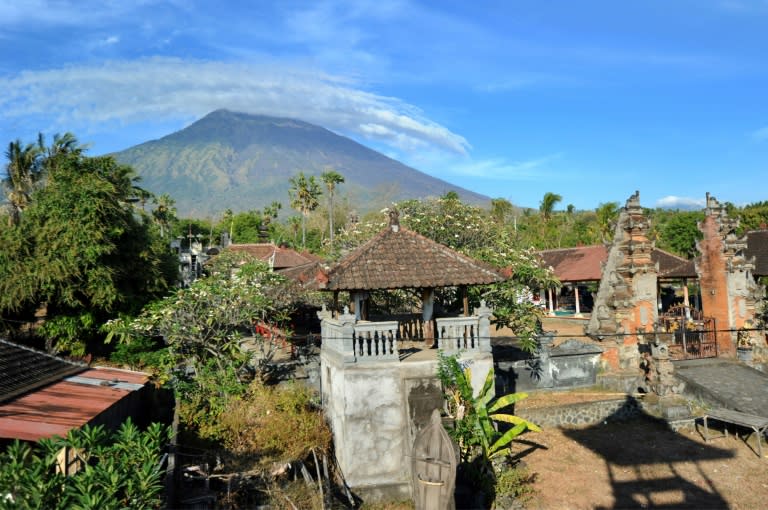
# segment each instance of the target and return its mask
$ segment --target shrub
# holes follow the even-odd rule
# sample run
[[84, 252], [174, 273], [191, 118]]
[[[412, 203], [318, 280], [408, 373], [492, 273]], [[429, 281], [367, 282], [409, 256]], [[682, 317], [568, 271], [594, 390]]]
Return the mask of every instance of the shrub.
[[225, 412], [221, 414], [220, 421], [224, 446], [235, 454], [248, 459], [259, 467], [263, 468], [275, 463], [283, 463], [304, 459], [313, 449], [318, 452], [328, 452], [331, 441], [331, 433], [320, 410], [313, 404], [311, 391], [296, 382], [281, 386], [267, 386], [255, 379], [241, 399], [231, 401]]

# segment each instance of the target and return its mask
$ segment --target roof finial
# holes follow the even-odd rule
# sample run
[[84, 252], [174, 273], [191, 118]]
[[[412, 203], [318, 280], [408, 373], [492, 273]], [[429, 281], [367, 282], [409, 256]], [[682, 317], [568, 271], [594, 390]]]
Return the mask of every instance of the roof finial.
[[393, 232], [399, 232], [399, 211], [395, 208], [389, 209], [389, 223], [390, 227]]

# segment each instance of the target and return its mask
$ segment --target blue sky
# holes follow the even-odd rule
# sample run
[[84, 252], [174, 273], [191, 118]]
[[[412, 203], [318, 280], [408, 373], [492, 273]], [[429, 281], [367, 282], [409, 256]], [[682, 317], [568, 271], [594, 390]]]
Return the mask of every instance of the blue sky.
[[505, 198], [520, 206], [537, 207], [546, 191], [563, 195], [562, 206], [590, 209], [610, 200], [622, 204], [637, 189], [644, 207], [703, 204], [705, 192], [739, 205], [768, 199], [768, 0], [502, 1], [318, 0], [314, 1], [76, 0], [0, 0], [0, 142], [33, 141], [40, 130], [47, 135], [70, 131], [89, 144], [92, 156], [118, 150], [172, 133], [217, 108], [300, 118], [350, 137], [418, 169], [488, 196]]

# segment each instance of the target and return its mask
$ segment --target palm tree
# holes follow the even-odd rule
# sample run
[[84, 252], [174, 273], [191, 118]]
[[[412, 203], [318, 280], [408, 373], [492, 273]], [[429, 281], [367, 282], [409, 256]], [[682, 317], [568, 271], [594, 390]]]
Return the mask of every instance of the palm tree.
[[540, 207], [540, 211], [544, 220], [547, 221], [551, 218], [555, 205], [562, 200], [562, 196], [551, 192], [546, 192], [541, 202]]
[[333, 202], [334, 194], [336, 185], [346, 182], [344, 178], [341, 174], [330, 168], [321, 174], [321, 180], [325, 183], [328, 194], [328, 199], [329, 205], [328, 209], [329, 219], [329, 225], [330, 243], [332, 249], [334, 242], [334, 232], [333, 215], [334, 211]]
[[6, 176], [2, 183], [10, 208], [9, 225], [17, 225], [22, 212], [28, 205], [35, 187], [41, 176], [41, 151], [39, 146], [35, 144], [28, 144], [24, 147], [19, 139], [10, 143], [6, 153], [8, 161], [6, 168]]
[[601, 203], [596, 210], [597, 223], [598, 229], [602, 242], [607, 242], [613, 238], [613, 225], [619, 214], [619, 202], [609, 202], [607, 203]]
[[495, 221], [499, 224], [503, 224], [508, 216], [512, 213], [513, 209], [513, 205], [507, 200], [503, 198], [497, 198], [491, 200], [491, 215]]
[[302, 247], [306, 248], [306, 219], [312, 211], [313, 211], [319, 206], [319, 197], [322, 193], [318, 184], [315, 179], [315, 176], [306, 177], [302, 171], [298, 175], [290, 178], [291, 187], [289, 190], [290, 202], [290, 206], [302, 214]]
[[165, 193], [153, 199], [153, 201], [157, 207], [152, 211], [152, 215], [155, 221], [158, 225], [160, 229], [160, 237], [164, 239], [165, 232], [170, 230], [170, 225], [176, 218], [175, 201], [169, 194]]
[[287, 220], [289, 226], [293, 234], [293, 245], [296, 246], [296, 237], [302, 223], [302, 218], [298, 216], [290, 216]]

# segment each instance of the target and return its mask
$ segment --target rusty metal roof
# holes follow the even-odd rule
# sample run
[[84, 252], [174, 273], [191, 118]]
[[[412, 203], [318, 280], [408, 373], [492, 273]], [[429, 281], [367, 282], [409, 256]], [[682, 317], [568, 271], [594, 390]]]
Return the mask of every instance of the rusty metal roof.
[[148, 380], [148, 374], [111, 368], [96, 367], [84, 370], [75, 375], [65, 376], [59, 380], [26, 393], [0, 405], [0, 438], [14, 438], [33, 441], [56, 435], [64, 436], [70, 430], [98, 420], [120, 404], [128, 396], [144, 387]]
[[[538, 253], [546, 266], [552, 267], [555, 275], [561, 282], [599, 281], [602, 276], [602, 267], [608, 256], [608, 249], [603, 245], [586, 246], [542, 251]], [[697, 278], [694, 262], [675, 255], [655, 247], [651, 254], [652, 261], [659, 264], [658, 278]]]
[[0, 403], [11, 399], [45, 385], [59, 380], [66, 376], [87, 370], [87, 365], [72, 362], [20, 345], [0, 339]]
[[454, 286], [488, 284], [502, 281], [504, 279], [499, 270], [457, 252], [417, 233], [396, 225], [390, 225], [372, 239], [347, 256], [328, 272], [325, 290], [364, 290], [422, 288], [434, 288]]

